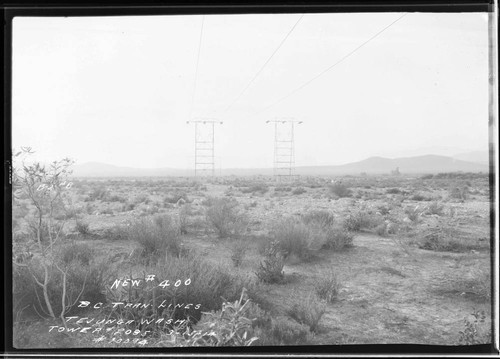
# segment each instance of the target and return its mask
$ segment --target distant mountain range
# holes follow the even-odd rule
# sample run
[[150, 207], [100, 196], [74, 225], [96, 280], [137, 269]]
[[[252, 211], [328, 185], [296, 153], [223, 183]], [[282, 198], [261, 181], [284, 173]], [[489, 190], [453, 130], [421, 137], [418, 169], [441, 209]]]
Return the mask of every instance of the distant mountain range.
[[[420, 174], [461, 171], [466, 172], [489, 172], [487, 152], [477, 152], [463, 153], [452, 157], [448, 156], [430, 155], [395, 158], [373, 157], [357, 162], [333, 166], [308, 166], [296, 167], [296, 174], [312, 176], [317, 175], [357, 175], [361, 173], [374, 174], [388, 174], [397, 168], [403, 174]], [[73, 165], [73, 176], [78, 177], [145, 177], [192, 176], [194, 171], [190, 170], [170, 168], [157, 168], [143, 169], [128, 167], [122, 167], [95, 162]], [[230, 175], [243, 176], [262, 175], [269, 176], [273, 174], [273, 168], [251, 168], [247, 169], [229, 168], [221, 170], [216, 174], [226, 176]]]

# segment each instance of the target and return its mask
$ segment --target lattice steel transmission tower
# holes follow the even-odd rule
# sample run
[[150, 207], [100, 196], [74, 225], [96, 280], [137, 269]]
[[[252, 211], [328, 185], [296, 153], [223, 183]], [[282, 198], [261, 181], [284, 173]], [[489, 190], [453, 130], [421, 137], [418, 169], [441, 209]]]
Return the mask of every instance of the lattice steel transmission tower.
[[265, 123], [274, 123], [275, 130], [274, 149], [274, 174], [275, 180], [280, 181], [286, 180], [290, 181], [295, 179], [295, 150], [294, 135], [295, 125], [303, 123], [303, 121], [298, 121], [292, 118], [279, 118], [281, 119], [269, 120]]
[[191, 121], [187, 121], [188, 124], [194, 123], [195, 127], [195, 176], [201, 176], [206, 175], [215, 176], [215, 125], [224, 123], [215, 119], [201, 118], [203, 119], [196, 119]]

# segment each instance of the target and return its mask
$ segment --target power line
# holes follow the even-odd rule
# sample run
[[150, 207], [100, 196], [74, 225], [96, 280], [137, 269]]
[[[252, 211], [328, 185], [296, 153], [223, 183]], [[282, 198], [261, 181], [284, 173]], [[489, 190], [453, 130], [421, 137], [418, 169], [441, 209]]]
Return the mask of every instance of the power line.
[[226, 113], [242, 96], [264, 69], [278, 51], [282, 46], [293, 31], [304, 16], [304, 14], [303, 13], [286, 35], [282, 40], [278, 46], [262, 66], [259, 70], [248, 83], [237, 97], [224, 111], [223, 113]]
[[192, 114], [195, 96], [196, 93], [197, 81], [199, 64], [201, 48], [203, 34], [204, 22], [205, 17], [203, 14], [202, 19], [201, 27], [200, 31], [199, 42], [197, 58], [194, 83], [191, 101], [190, 111], [189, 114], [189, 118], [191, 118]]
[[266, 111], [271, 108], [280, 103], [305, 87], [323, 75], [342, 62], [368, 43], [377, 37], [382, 33], [404, 17], [408, 14], [406, 13], [385, 27], [367, 40], [346, 55], [336, 62], [300, 86], [279, 99], [275, 102], [261, 110], [254, 113], [252, 116], [254, 116]]

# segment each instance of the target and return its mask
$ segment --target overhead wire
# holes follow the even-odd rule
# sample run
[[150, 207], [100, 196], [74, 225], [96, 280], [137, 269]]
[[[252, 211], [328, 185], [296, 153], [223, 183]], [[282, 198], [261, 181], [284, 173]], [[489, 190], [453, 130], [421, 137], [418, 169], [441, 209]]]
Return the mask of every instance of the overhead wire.
[[279, 99], [273, 103], [258, 111], [252, 114], [253, 117], [264, 112], [275, 106], [296, 93], [335, 67], [351, 56], [360, 49], [381, 34], [400, 20], [408, 14], [404, 12], [404, 14], [388, 25], [357, 47], [339, 60], [318, 74], [284, 96]]
[[278, 46], [268, 58], [265, 62], [243, 89], [239, 95], [234, 99], [230, 105], [226, 107], [223, 113], [226, 113], [243, 95], [257, 78], [275, 55], [286, 41], [291, 34], [304, 16], [303, 13], [291, 28], [286, 35], [282, 40]]

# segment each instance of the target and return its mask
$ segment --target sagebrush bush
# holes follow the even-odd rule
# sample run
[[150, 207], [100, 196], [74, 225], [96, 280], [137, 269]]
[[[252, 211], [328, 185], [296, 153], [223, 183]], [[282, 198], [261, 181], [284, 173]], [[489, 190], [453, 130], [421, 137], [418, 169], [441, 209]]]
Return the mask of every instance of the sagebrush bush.
[[288, 315], [300, 323], [308, 325], [311, 332], [316, 332], [318, 328], [319, 323], [322, 317], [326, 311], [326, 305], [318, 300], [315, 295], [310, 295], [305, 297], [298, 300], [292, 307], [288, 312]]
[[266, 283], [279, 283], [283, 282], [284, 278], [284, 274], [283, 270], [284, 264], [284, 260], [283, 255], [280, 249], [280, 244], [276, 241], [271, 241], [267, 247], [265, 251], [265, 257], [263, 262], [261, 262], [258, 270], [256, 274], [259, 280]]
[[298, 222], [292, 218], [287, 218], [277, 223], [273, 229], [273, 239], [278, 243], [285, 258], [294, 255], [302, 261], [307, 261], [311, 259], [313, 251], [321, 248], [324, 241], [324, 235], [321, 233], [322, 229], [316, 225], [307, 225], [301, 222]]
[[327, 274], [316, 280], [314, 287], [317, 294], [319, 298], [324, 299], [326, 302], [331, 303], [335, 301], [338, 297], [340, 290], [341, 285], [338, 277], [335, 272], [331, 271], [327, 273]]
[[226, 198], [214, 198], [206, 211], [206, 218], [216, 231], [220, 239], [221, 238], [226, 238], [230, 236], [239, 236], [245, 225], [245, 221], [243, 216], [239, 211], [237, 201]]
[[312, 210], [303, 215], [302, 214], [302, 219], [305, 224], [317, 224], [323, 227], [327, 227], [333, 225], [334, 223], [334, 217], [332, 213], [330, 211], [326, 210]]
[[344, 184], [339, 182], [330, 185], [329, 188], [330, 192], [337, 196], [341, 198], [347, 197], [351, 197], [352, 193], [351, 189]]
[[180, 249], [180, 232], [178, 227], [171, 217], [166, 215], [158, 215], [153, 218], [153, 220], [144, 218], [135, 221], [130, 226], [126, 228], [128, 239], [133, 240], [138, 242], [142, 249], [142, 256], [147, 258], [164, 256], [167, 252], [175, 256], [179, 255]]
[[365, 212], [361, 211], [357, 211], [348, 215], [343, 222], [343, 226], [346, 230], [354, 232], [359, 231], [362, 229], [369, 229], [374, 227], [380, 224], [381, 220], [374, 217]]
[[345, 228], [334, 226], [330, 226], [325, 229], [325, 239], [323, 247], [329, 249], [340, 250], [346, 248], [352, 247], [353, 245], [354, 234]]

